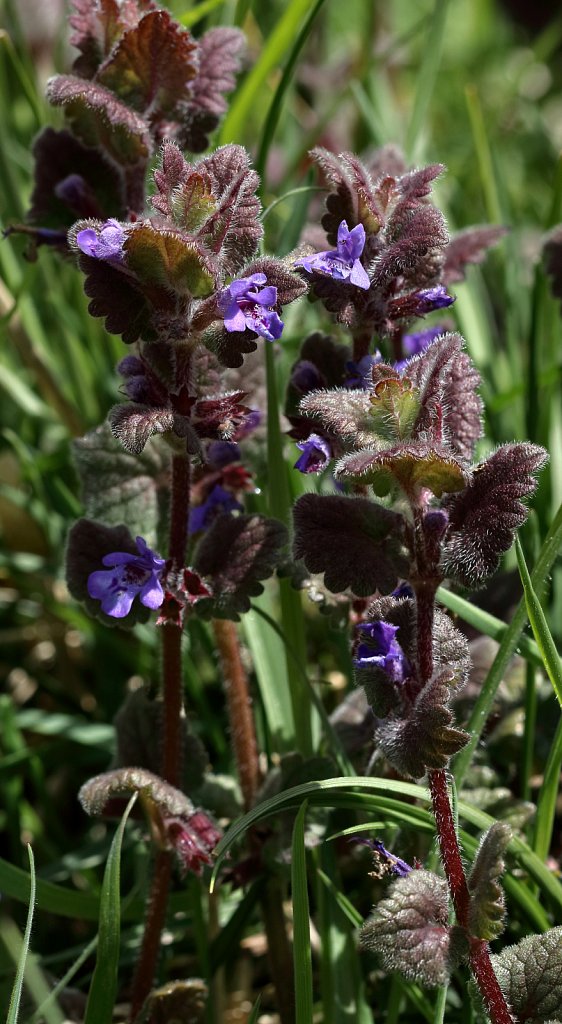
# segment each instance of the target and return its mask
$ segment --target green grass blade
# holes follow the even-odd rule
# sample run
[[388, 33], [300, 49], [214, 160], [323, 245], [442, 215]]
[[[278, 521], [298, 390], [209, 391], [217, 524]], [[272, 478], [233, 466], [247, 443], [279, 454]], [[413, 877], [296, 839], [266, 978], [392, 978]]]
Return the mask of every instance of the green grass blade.
[[29, 843], [27, 847], [30, 869], [29, 907], [25, 931], [15, 979], [10, 1000], [6, 1024], [16, 1024], [18, 1016], [24, 978], [26, 961], [28, 953], [36, 898], [36, 877], [33, 853]]
[[117, 989], [120, 943], [120, 927], [121, 923], [120, 904], [120, 863], [122, 842], [127, 820], [138, 795], [135, 793], [129, 801], [113, 840], [105, 869], [100, 903], [99, 936], [96, 964], [88, 996], [84, 1024], [111, 1024]]
[[562, 764], [562, 718], [560, 718], [544, 770], [543, 780], [538, 797], [533, 844], [534, 851], [540, 859], [544, 860], [549, 852], [556, 810], [556, 805], [560, 783], [560, 775]]
[[293, 831], [291, 875], [293, 914], [293, 951], [294, 967], [296, 1024], [311, 1024], [313, 1008], [312, 967], [310, 937], [309, 905], [307, 879], [306, 852], [304, 841], [304, 826], [308, 804], [306, 800], [301, 806], [296, 818]]
[[[481, 632], [499, 642], [503, 640], [509, 628], [507, 624], [484, 610], [479, 608], [464, 598], [450, 590], [440, 587], [437, 592], [437, 598], [441, 604], [459, 616], [462, 620]], [[529, 637], [522, 635], [519, 641], [518, 648], [523, 657], [537, 666], [542, 666], [543, 662], [540, 651], [536, 643]]]
[[559, 703], [562, 708], [562, 664], [539, 599], [534, 589], [528, 569], [526, 564], [519, 537], [516, 537], [516, 549], [519, 571], [523, 584], [528, 616], [545, 667]]
[[210, 13], [218, 7], [222, 6], [226, 0], [203, 0], [199, 4], [180, 15], [177, 20], [186, 28], [191, 28]]
[[310, 9], [294, 44], [269, 108], [262, 134], [256, 162], [256, 169], [261, 179], [263, 192], [267, 159], [278, 123], [286, 93], [292, 78], [297, 60], [307, 39], [315, 19], [325, 0], [317, 0]]
[[97, 934], [85, 947], [71, 966], [60, 979], [42, 1002], [29, 1020], [29, 1024], [39, 1024], [43, 1019], [47, 1019], [47, 1014], [55, 1002], [59, 994], [63, 992], [69, 985], [82, 966], [92, 955], [95, 952], [98, 941]]
[[261, 997], [261, 993], [257, 998], [248, 1019], [248, 1024], [257, 1024], [260, 1015]]
[[[423, 808], [402, 802], [403, 798], [414, 798], [427, 805], [431, 802], [428, 790], [424, 787], [398, 780], [356, 777], [330, 779], [307, 783], [287, 790], [263, 802], [232, 824], [216, 848], [216, 861], [211, 882], [212, 890], [223, 860], [231, 846], [257, 821], [298, 805], [305, 799], [315, 805], [334, 807], [342, 806], [349, 810], [354, 807], [360, 807], [367, 813], [375, 813], [400, 824], [407, 822], [426, 831], [434, 831], [435, 827], [432, 814]], [[514, 835], [508, 849], [562, 914], [562, 885], [530, 847], [524, 839]], [[506, 890], [521, 904], [539, 929], [549, 927], [548, 919], [538, 903], [516, 878], [505, 877]], [[468, 822], [481, 832], [486, 831], [494, 822], [494, 818], [465, 801], [458, 801], [459, 818]], [[461, 831], [461, 841], [467, 852], [474, 855], [479, 842], [468, 833]], [[387, 794], [395, 794], [402, 799], [391, 798]]]
[[[511, 658], [517, 649], [527, 620], [527, 610], [524, 596], [520, 602], [504, 635], [499, 649], [472, 711], [466, 728], [470, 735], [468, 743], [453, 760], [452, 765], [458, 790], [467, 771], [492, 707], [496, 692]], [[546, 537], [531, 575], [533, 589], [540, 600], [552, 567], [562, 544], [562, 506], [560, 506]]]
[[219, 143], [238, 142], [244, 137], [244, 131], [249, 115], [259, 98], [267, 78], [271, 71], [280, 66], [287, 52], [295, 43], [300, 24], [312, 6], [313, 0], [291, 0], [268, 38], [264, 42], [260, 55], [238, 91], [223, 122]]
[[415, 160], [417, 153], [417, 144], [426, 119], [438, 74], [441, 61], [448, 4], [448, 0], [436, 0], [432, 16], [427, 24], [425, 45], [423, 49], [423, 58], [417, 79], [412, 113], [406, 134], [405, 148], [407, 157], [409, 161]]

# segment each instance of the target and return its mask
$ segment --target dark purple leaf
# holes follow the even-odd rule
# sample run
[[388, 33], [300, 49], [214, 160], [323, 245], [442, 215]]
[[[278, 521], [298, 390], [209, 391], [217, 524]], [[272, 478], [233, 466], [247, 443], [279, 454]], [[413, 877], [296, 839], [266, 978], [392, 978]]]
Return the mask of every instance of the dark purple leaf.
[[446, 986], [457, 957], [453, 955], [453, 930], [448, 923], [449, 894], [446, 881], [428, 870], [417, 869], [391, 883], [386, 897], [378, 902], [373, 912], [363, 926], [360, 935], [361, 946], [380, 954], [385, 970], [398, 971], [409, 980], [429, 987]]
[[442, 273], [442, 282], [446, 285], [464, 280], [466, 273], [466, 264], [481, 264], [486, 257], [488, 249], [496, 245], [508, 232], [507, 228], [499, 226], [484, 226], [480, 227], [471, 227], [454, 235], [445, 249], [445, 260]]
[[223, 96], [234, 89], [236, 82], [235, 75], [239, 70], [245, 47], [245, 37], [238, 29], [227, 27], [217, 27], [206, 32], [199, 41], [199, 68], [191, 89], [191, 105], [205, 112], [218, 117], [227, 111], [227, 104]]
[[[67, 131], [57, 131], [49, 127], [44, 129], [34, 142], [33, 151], [35, 162], [35, 182], [28, 219], [33, 223], [52, 228], [69, 227], [78, 217], [104, 220], [110, 217], [120, 218], [126, 215], [123, 175], [115, 165], [108, 162], [98, 150], [86, 147]], [[71, 176], [79, 176], [83, 184], [80, 207], [68, 201], [64, 184]]]
[[350, 588], [357, 596], [367, 596], [376, 592], [389, 593], [408, 570], [408, 563], [402, 548], [404, 526], [403, 517], [366, 499], [306, 494], [297, 501], [294, 510], [294, 557], [303, 559], [308, 570], [313, 573], [323, 573], [326, 586], [333, 592], [340, 592]]
[[75, 599], [83, 603], [91, 616], [112, 627], [132, 628], [137, 622], [147, 622], [151, 613], [140, 601], [134, 601], [128, 615], [119, 619], [103, 613], [99, 600], [89, 597], [87, 586], [89, 576], [94, 572], [103, 569], [102, 558], [106, 555], [116, 551], [137, 554], [137, 548], [129, 530], [125, 525], [107, 526], [102, 523], [82, 518], [73, 525], [68, 535], [66, 553], [66, 580], [69, 592]]
[[446, 766], [450, 758], [465, 745], [469, 737], [465, 732], [452, 726], [453, 716], [448, 706], [452, 671], [446, 668], [435, 675], [418, 694], [413, 705], [406, 716], [400, 717], [391, 713], [377, 728], [376, 740], [393, 767], [402, 774], [417, 779], [426, 774], [428, 770], [442, 769]]
[[[141, 336], [146, 340], [156, 336], [152, 322], [152, 311], [140, 285], [134, 278], [125, 274], [119, 268], [104, 261], [80, 254], [79, 265], [85, 275], [84, 288], [85, 293], [91, 300], [87, 309], [92, 317], [105, 317], [105, 327], [108, 332], [122, 336], [124, 342], [129, 344], [138, 340]], [[161, 298], [169, 300], [165, 294]]]
[[171, 18], [166, 10], [155, 10], [145, 14], [134, 28], [126, 31], [97, 72], [97, 81], [109, 89], [129, 107], [150, 119], [153, 124], [164, 118], [174, 116], [177, 106], [190, 95], [190, 84], [197, 74], [196, 54], [197, 46], [190, 33]]
[[99, 146], [120, 164], [127, 166], [145, 163], [151, 152], [151, 143], [148, 124], [142, 118], [123, 103], [109, 90], [98, 84], [71, 75], [59, 75], [49, 80], [46, 91], [47, 99], [55, 106], [63, 106], [74, 131], [87, 146]]
[[198, 573], [210, 581], [214, 598], [208, 602], [202, 599], [200, 606], [201, 613], [215, 617], [238, 620], [239, 613], [248, 611], [250, 605], [250, 598], [262, 592], [263, 588], [261, 581], [272, 575], [281, 560], [282, 550], [287, 542], [287, 529], [276, 520], [257, 515], [235, 515], [223, 514], [218, 516], [203, 537], [196, 550], [193, 565]]
[[449, 529], [443, 555], [443, 573], [470, 587], [480, 586], [496, 569], [501, 555], [512, 546], [515, 531], [527, 520], [528, 510], [520, 499], [531, 497], [536, 488], [536, 475], [544, 465], [548, 457], [543, 448], [531, 444], [522, 443], [504, 445], [475, 469], [468, 485], [460, 494], [447, 498], [444, 505], [449, 515]]

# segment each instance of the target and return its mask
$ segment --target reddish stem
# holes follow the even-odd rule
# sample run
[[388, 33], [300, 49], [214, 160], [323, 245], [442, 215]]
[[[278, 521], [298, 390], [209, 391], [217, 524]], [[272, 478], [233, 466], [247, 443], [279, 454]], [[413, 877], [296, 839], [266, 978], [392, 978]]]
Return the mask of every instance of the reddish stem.
[[236, 625], [230, 620], [213, 620], [213, 630], [220, 658], [226, 695], [232, 743], [244, 802], [244, 810], [249, 810], [253, 805], [260, 778], [257, 743], [248, 678], [242, 661]]
[[164, 925], [171, 875], [172, 859], [169, 851], [159, 851], [155, 859], [152, 883], [149, 901], [147, 907], [141, 952], [137, 962], [133, 979], [129, 1021], [134, 1022], [140, 1013], [151, 990], [157, 960], [159, 955], [161, 934]]
[[[181, 651], [182, 628], [168, 622], [162, 629], [162, 684], [163, 706], [162, 739], [162, 776], [166, 782], [181, 789], [183, 686]], [[162, 929], [165, 921], [172, 866], [172, 852], [161, 849], [155, 857], [151, 889], [148, 901], [142, 944], [133, 979], [130, 1016], [132, 1022], [139, 1014], [151, 990], [157, 966]], [[169, 556], [178, 570], [183, 567], [187, 540], [190, 488], [190, 470], [189, 455], [173, 456], [172, 473]]]
[[442, 860], [458, 922], [462, 926], [468, 925], [468, 918], [470, 898], [459, 848], [453, 816], [449, 798], [446, 775], [444, 770], [434, 770], [429, 773], [428, 777], [433, 809]]
[[491, 961], [488, 947], [485, 941], [473, 939], [471, 943], [470, 964], [489, 1016], [493, 1024], [514, 1024], [514, 1019], [509, 1010], [495, 974]]

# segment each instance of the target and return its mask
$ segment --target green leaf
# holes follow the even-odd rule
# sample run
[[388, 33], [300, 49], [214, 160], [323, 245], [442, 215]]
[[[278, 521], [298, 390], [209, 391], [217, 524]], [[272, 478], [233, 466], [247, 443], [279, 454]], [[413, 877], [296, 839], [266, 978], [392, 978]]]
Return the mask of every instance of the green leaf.
[[95, 968], [88, 996], [84, 1024], [111, 1024], [117, 991], [120, 944], [120, 924], [121, 920], [120, 905], [120, 863], [122, 842], [127, 820], [137, 798], [136, 792], [131, 798], [124, 813], [113, 840], [105, 869], [101, 892], [99, 926], [99, 937]]
[[149, 223], [139, 225], [129, 231], [124, 246], [128, 266], [137, 276], [142, 284], [161, 286], [184, 296], [204, 296], [212, 291], [214, 284], [214, 276], [203, 255], [193, 242], [189, 242], [179, 234], [155, 229]]
[[297, 815], [293, 829], [291, 875], [293, 914], [293, 953], [294, 965], [296, 1024], [309, 1024], [312, 1020], [313, 1002], [309, 907], [307, 882], [306, 853], [304, 841], [304, 826], [308, 805], [307, 801], [303, 802]]
[[24, 936], [15, 979], [11, 995], [6, 1024], [16, 1024], [18, 1016], [24, 977], [26, 961], [29, 949], [30, 940], [36, 896], [36, 880], [34, 860], [32, 849], [28, 843], [27, 847], [30, 867], [29, 908]]
[[505, 908], [504, 896], [499, 880], [505, 869], [503, 856], [511, 837], [511, 828], [504, 823], [496, 822], [482, 838], [468, 881], [468, 886], [471, 897], [469, 916], [471, 934], [487, 941], [497, 938], [504, 930]]
[[523, 553], [519, 537], [516, 537], [516, 550], [520, 575], [522, 580], [528, 616], [545, 667], [559, 703], [562, 708], [562, 667], [561, 660], [547, 623], [541, 604], [533, 586]]
[[169, 460], [168, 449], [153, 442], [138, 456], [123, 451], [118, 441], [114, 438], [108, 425], [104, 424], [73, 443], [74, 458], [82, 489], [82, 496], [87, 516], [110, 526], [126, 523], [133, 537], [141, 534], [151, 547], [156, 547], [161, 508], [161, 488]]
[[562, 927], [556, 927], [542, 935], [527, 937], [517, 944], [504, 949], [501, 954], [492, 957], [493, 966], [500, 985], [515, 1018], [528, 1024], [546, 1024], [560, 1014], [562, 1003]]

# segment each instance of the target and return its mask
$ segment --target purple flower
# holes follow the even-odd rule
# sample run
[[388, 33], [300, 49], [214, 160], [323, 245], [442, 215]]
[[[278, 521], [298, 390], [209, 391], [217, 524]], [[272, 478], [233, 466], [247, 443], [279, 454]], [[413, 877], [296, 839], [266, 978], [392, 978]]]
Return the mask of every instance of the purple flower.
[[255, 273], [246, 278], [235, 280], [220, 294], [218, 302], [219, 310], [223, 314], [225, 327], [228, 332], [242, 331], [249, 329], [269, 341], [278, 340], [285, 326], [273, 308], [277, 302], [277, 287], [268, 286], [259, 290], [257, 286], [266, 284], [266, 275], [262, 273]]
[[455, 297], [451, 296], [444, 285], [436, 285], [436, 286], [418, 291], [416, 295], [418, 302], [417, 315], [421, 316], [437, 309], [445, 308], [451, 305], [455, 302]]
[[410, 673], [410, 666], [399, 644], [395, 639], [398, 627], [380, 620], [369, 623], [365, 623], [358, 626], [358, 632], [362, 635], [362, 639], [357, 648], [354, 664], [359, 668], [379, 667], [385, 672], [393, 682], [400, 683], [404, 681]]
[[444, 327], [437, 325], [416, 333], [406, 334], [402, 336], [402, 347], [405, 356], [409, 357], [421, 353], [438, 337], [444, 332]]
[[370, 280], [359, 258], [363, 251], [365, 244], [365, 229], [360, 223], [350, 231], [345, 220], [339, 224], [337, 236], [337, 250], [323, 251], [295, 261], [295, 266], [302, 266], [308, 273], [319, 272], [325, 274], [337, 280], [346, 281], [366, 290], [370, 288]]
[[410, 865], [387, 850], [381, 840], [366, 838], [360, 838], [355, 841], [369, 847], [377, 857], [388, 869], [389, 873], [401, 877], [405, 877], [413, 870]]
[[88, 228], [79, 232], [76, 237], [76, 244], [81, 251], [88, 256], [102, 260], [123, 261], [123, 247], [125, 239], [125, 232], [121, 224], [116, 219], [108, 219], [97, 232], [94, 228]]
[[232, 492], [228, 491], [217, 483], [212, 489], [204, 502], [190, 510], [188, 530], [190, 534], [206, 529], [221, 512], [243, 511], [243, 506], [237, 501]]
[[313, 433], [305, 441], [297, 443], [297, 446], [303, 453], [294, 465], [295, 468], [304, 473], [320, 472], [327, 464], [332, 457], [332, 451], [329, 442], [321, 436]]
[[345, 367], [347, 374], [345, 381], [345, 387], [349, 389], [369, 389], [372, 385], [372, 377], [371, 373], [372, 367], [382, 359], [381, 353], [377, 351], [372, 355], [368, 354], [362, 357], [358, 362], [348, 361]]
[[164, 593], [160, 580], [167, 562], [152, 551], [142, 537], [136, 537], [138, 555], [122, 552], [114, 552], [103, 557], [102, 564], [111, 568], [94, 572], [89, 575], [87, 586], [90, 597], [101, 601], [101, 608], [106, 614], [116, 618], [125, 617], [130, 611], [134, 598], [138, 595], [145, 608], [158, 609], [164, 601]]
[[240, 449], [238, 444], [234, 442], [221, 440], [217, 440], [211, 442], [208, 446], [206, 455], [208, 463], [214, 467], [218, 468], [222, 468], [234, 462], [240, 461], [241, 455]]

